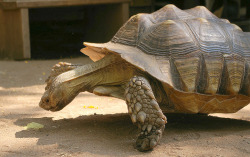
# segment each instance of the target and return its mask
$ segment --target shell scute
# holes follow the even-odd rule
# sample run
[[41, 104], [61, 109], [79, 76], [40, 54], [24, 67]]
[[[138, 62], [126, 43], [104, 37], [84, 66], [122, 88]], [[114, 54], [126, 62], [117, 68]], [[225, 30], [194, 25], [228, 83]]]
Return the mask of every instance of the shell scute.
[[155, 55], [165, 55], [163, 56], [176, 55], [185, 54], [193, 52], [198, 49], [197, 45], [194, 43], [194, 39], [190, 35], [185, 24], [181, 21], [166, 20], [166, 21], [156, 24], [149, 28], [147, 32], [143, 35], [138, 43], [137, 48], [144, 52], [148, 54]]
[[212, 22], [213, 21], [207, 22], [203, 22], [198, 19], [193, 19], [186, 22], [190, 29], [193, 33], [195, 37], [196, 41], [199, 46], [199, 49], [203, 52], [207, 52], [209, 53], [214, 52], [227, 53], [231, 53], [230, 46], [229, 47], [230, 43], [228, 38], [225, 34], [224, 31], [219, 24]]
[[184, 84], [184, 88], [181, 90], [188, 92], [196, 92], [197, 81], [198, 71], [199, 73], [200, 58], [195, 56], [187, 59], [176, 59], [175, 61], [175, 65], [180, 75], [180, 77]]
[[205, 70], [207, 75], [206, 76], [206, 81], [200, 82], [202, 83], [206, 83], [206, 87], [204, 93], [210, 94], [214, 94], [218, 93], [219, 88], [220, 86], [220, 82], [221, 80], [224, 63], [224, 59], [222, 54], [220, 53], [205, 53], [204, 55], [203, 53], [204, 58]]
[[224, 57], [225, 59], [226, 64], [228, 73], [228, 78], [229, 84], [227, 88], [228, 93], [237, 94], [241, 88], [242, 84], [242, 82], [245, 72], [245, 62], [244, 58], [239, 55], [229, 55]]
[[112, 39], [111, 41], [115, 43], [119, 42], [119, 43], [127, 45], [136, 46], [136, 42], [138, 37], [138, 32], [139, 16], [141, 15], [133, 15], [128, 22], [124, 24]]
[[221, 20], [208, 10], [206, 7], [202, 6], [199, 6], [195, 7], [184, 11], [187, 12], [189, 14], [190, 14], [198, 18], [208, 19], [216, 21], [221, 21]]
[[196, 17], [178, 8], [174, 5], [170, 4], [171, 5], [167, 5], [159, 10], [153, 13], [152, 14], [153, 18], [158, 22], [162, 22], [168, 20], [175, 20], [182, 19], [180, 20], [188, 19]]

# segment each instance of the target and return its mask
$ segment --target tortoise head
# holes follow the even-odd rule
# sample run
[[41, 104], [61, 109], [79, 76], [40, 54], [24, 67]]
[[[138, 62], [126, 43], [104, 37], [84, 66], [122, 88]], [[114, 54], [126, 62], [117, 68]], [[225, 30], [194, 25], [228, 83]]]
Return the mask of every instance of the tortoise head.
[[[52, 95], [50, 91], [48, 90], [46, 90], [43, 95], [40, 101], [39, 106], [44, 109], [46, 110], [55, 111], [61, 110], [64, 106], [67, 106], [65, 105], [61, 105], [61, 104], [60, 100], [56, 100], [57, 97], [53, 96]], [[55, 95], [54, 93], [53, 95]]]
[[79, 93], [79, 92], [75, 90], [77, 89], [71, 88], [67, 85], [70, 83], [66, 82], [63, 82], [59, 81], [60, 79], [55, 78], [52, 83], [48, 83], [45, 89], [45, 91], [40, 101], [39, 106], [44, 109], [47, 110], [49, 110], [53, 112], [58, 111], [62, 109], [72, 101]]

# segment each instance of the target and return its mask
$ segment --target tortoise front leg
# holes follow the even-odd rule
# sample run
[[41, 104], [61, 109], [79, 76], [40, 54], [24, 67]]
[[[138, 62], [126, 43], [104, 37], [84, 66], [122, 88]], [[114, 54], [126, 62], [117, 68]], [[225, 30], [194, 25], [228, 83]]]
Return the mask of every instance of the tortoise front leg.
[[68, 63], [66, 62], [60, 62], [56, 64], [52, 67], [50, 75], [46, 80], [45, 82], [47, 83], [47, 87], [46, 85], [45, 90], [47, 90], [50, 86], [55, 77], [56, 77], [61, 74], [70, 70], [72, 70], [82, 65]]
[[165, 127], [166, 122], [166, 118], [162, 112], [156, 100], [151, 87], [148, 81], [143, 77], [138, 76], [134, 76], [130, 81], [127, 86], [125, 93], [125, 96], [126, 102], [128, 106], [128, 111], [131, 117], [131, 119], [133, 123], [138, 125], [139, 130], [140, 128], [140, 133], [136, 142], [136, 146], [138, 150], [143, 151], [150, 150], [155, 147], [158, 143], [161, 137]]

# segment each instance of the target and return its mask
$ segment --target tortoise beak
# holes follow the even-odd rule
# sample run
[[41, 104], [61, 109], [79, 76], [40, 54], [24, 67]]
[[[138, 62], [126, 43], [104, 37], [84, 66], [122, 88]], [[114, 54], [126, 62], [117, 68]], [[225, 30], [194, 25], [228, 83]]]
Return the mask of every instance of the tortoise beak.
[[51, 104], [50, 106], [48, 97], [43, 96], [40, 101], [39, 106], [44, 109], [46, 110], [50, 110], [51, 108]]
[[49, 95], [49, 91], [48, 90], [46, 91], [45, 92], [40, 101], [39, 104], [40, 107], [48, 111], [57, 111], [58, 105], [56, 104], [55, 106], [53, 103], [50, 99]]

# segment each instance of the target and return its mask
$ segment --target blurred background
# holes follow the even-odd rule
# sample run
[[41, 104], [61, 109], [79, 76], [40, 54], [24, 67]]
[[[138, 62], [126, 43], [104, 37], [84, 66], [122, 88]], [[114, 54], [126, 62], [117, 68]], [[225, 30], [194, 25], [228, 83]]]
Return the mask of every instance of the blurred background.
[[[188, 9], [200, 5], [205, 6], [218, 17], [229, 19], [231, 23], [234, 23], [238, 25], [245, 31], [250, 31], [250, 0], [123, 0], [108, 1], [108, 3], [104, 3], [104, 1], [98, 1], [94, 0], [89, 4], [85, 3], [59, 4], [57, 5], [53, 4], [53, 0], [49, 3], [43, 4], [38, 3], [39, 0], [32, 0], [37, 3], [26, 4], [21, 2], [12, 4], [5, 0], [0, 0], [0, 18], [6, 19], [0, 22], [0, 25], [12, 25], [7, 27], [9, 28], [19, 24], [5, 24], [9, 23], [10, 17], [6, 18], [8, 13], [14, 10], [27, 9], [28, 21], [28, 37], [22, 42], [26, 42], [26, 50], [21, 49], [20, 51], [15, 49], [15, 44], [5, 44], [17, 39], [10, 39], [10, 41], [6, 41], [12, 31], [8, 32], [6, 31], [7, 29], [0, 26], [0, 30], [4, 35], [4, 31], [6, 38], [0, 39], [0, 46], [7, 45], [4, 49], [0, 47], [0, 59], [25, 59], [29, 58], [34, 59], [51, 59], [69, 57], [74, 57], [82, 55], [79, 50], [83, 47], [82, 43], [83, 41], [94, 42], [106, 42], [110, 40], [115, 33], [128, 18], [133, 15], [139, 13], [150, 13], [155, 11], [168, 4], [173, 4], [182, 9]], [[21, 55], [18, 53], [29, 53], [29, 55]], [[22, 43], [17, 43], [16, 45], [24, 44]], [[11, 50], [7, 49], [12, 46]]]

